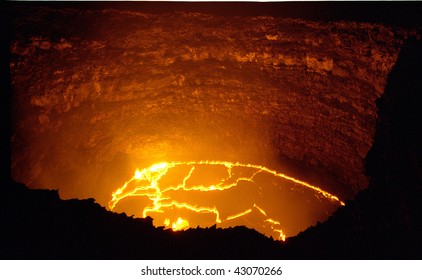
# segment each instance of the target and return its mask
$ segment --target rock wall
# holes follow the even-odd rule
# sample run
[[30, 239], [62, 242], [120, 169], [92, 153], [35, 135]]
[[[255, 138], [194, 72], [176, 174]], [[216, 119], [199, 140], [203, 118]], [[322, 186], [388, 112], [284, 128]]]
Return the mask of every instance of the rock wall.
[[422, 111], [422, 82], [420, 78], [422, 71], [422, 42], [420, 38], [408, 39], [401, 51], [397, 62], [388, 77], [385, 92], [377, 102], [377, 106], [379, 110], [375, 133], [374, 142], [366, 158], [366, 172], [370, 180], [368, 188], [358, 194], [355, 199], [338, 210], [325, 222], [309, 229], [289, 240], [286, 249], [292, 253], [292, 258], [314, 259], [420, 259], [422, 244], [420, 237], [422, 233], [422, 145], [421, 127]]
[[410, 32], [377, 24], [346, 22], [318, 22], [272, 17], [229, 17], [192, 13], [149, 14], [112, 10], [86, 10], [38, 8], [16, 9], [14, 21], [15, 35], [10, 48], [12, 56], [11, 67], [13, 98], [12, 172], [15, 179], [32, 187], [58, 188], [62, 197], [94, 197], [104, 205], [113, 189], [130, 177], [134, 169], [160, 160], [201, 159], [219, 159], [264, 164], [276, 169], [285, 168], [302, 179], [319, 184], [344, 199], [352, 197], [367, 185], [363, 169], [363, 160], [372, 143], [376, 117], [375, 101], [383, 93], [387, 76], [395, 62], [401, 45]]

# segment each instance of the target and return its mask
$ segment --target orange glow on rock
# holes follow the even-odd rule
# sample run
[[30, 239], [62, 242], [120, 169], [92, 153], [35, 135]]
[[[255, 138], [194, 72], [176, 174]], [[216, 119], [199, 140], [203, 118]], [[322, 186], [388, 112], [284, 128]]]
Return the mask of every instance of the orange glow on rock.
[[[161, 162], [142, 169], [137, 169], [132, 177], [123, 186], [112, 193], [112, 198], [109, 204], [110, 209], [114, 210], [117, 204], [126, 198], [147, 197], [147, 203], [140, 206], [143, 217], [152, 216], [158, 224], [174, 230], [183, 230], [191, 227], [217, 225], [223, 227], [238, 225], [244, 225], [251, 227], [264, 234], [280, 240], [285, 240], [286, 236], [283, 226], [287, 223], [278, 218], [280, 211], [272, 209], [272, 203], [276, 206], [283, 201], [282, 197], [269, 196], [268, 201], [262, 198], [262, 194], [271, 182], [275, 189], [287, 189], [291, 192], [305, 193], [308, 200], [312, 198], [318, 201], [326, 201], [336, 206], [345, 205], [337, 197], [313, 185], [260, 165], [248, 164], [223, 161], [189, 161], [185, 162]], [[273, 182], [262, 176], [269, 176], [282, 181]], [[294, 217], [296, 213], [287, 213]], [[248, 208], [248, 201], [252, 201]]]

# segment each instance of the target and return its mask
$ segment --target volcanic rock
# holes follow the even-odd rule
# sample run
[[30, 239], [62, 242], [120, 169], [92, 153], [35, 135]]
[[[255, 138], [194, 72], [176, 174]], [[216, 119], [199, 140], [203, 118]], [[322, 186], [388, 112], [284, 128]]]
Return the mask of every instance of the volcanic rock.
[[63, 198], [80, 198], [95, 197], [103, 206], [110, 198], [110, 193], [131, 176], [135, 168], [166, 160], [217, 159], [261, 164], [284, 171], [323, 187], [345, 200], [366, 187], [363, 160], [372, 143], [376, 117], [375, 100], [381, 96], [386, 83], [386, 78], [396, 60], [400, 48], [410, 31], [373, 23], [343, 22], [319, 22], [263, 16], [252, 17], [242, 16], [230, 17], [208, 14], [177, 12], [156, 14], [108, 9], [100, 10], [15, 6], [13, 24], [15, 31], [11, 46], [12, 106], [13, 113], [12, 168], [13, 178], [34, 188], [58, 188]]
[[335, 258], [350, 259], [419, 259], [421, 255], [422, 243], [420, 237], [422, 233], [422, 133], [421, 129], [422, 87], [420, 76], [422, 72], [422, 41], [414, 38], [407, 42], [400, 53], [397, 63], [389, 75], [387, 86], [384, 95], [376, 101], [379, 109], [374, 143], [366, 158], [366, 171], [370, 179], [369, 187], [357, 195], [355, 200], [348, 203], [325, 222], [309, 229], [288, 241], [288, 245], [293, 255], [302, 258], [318, 258], [331, 259]]

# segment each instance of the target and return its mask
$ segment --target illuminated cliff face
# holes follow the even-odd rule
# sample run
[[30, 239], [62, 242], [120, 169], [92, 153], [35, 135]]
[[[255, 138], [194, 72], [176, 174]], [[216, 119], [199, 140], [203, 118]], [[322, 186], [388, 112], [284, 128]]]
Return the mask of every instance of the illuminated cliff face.
[[[133, 172], [159, 162], [214, 160], [262, 165], [319, 186], [342, 199], [350, 198], [366, 185], [363, 169], [363, 160], [371, 144], [376, 116], [375, 100], [382, 94], [386, 77], [394, 63], [402, 41], [403, 32], [379, 25], [339, 22], [330, 24], [265, 17], [243, 17], [229, 18], [200, 14], [178, 13], [156, 15], [108, 10], [104, 11], [52, 10], [39, 8], [35, 16], [23, 15], [15, 20], [16, 34], [11, 46], [11, 68], [13, 95], [12, 169], [14, 178], [32, 187], [58, 188], [62, 197], [93, 197], [103, 205], [107, 205], [112, 193], [133, 176]], [[326, 218], [332, 212], [319, 209], [324, 215], [315, 214], [309, 223]], [[255, 209], [252, 202], [245, 210]]]

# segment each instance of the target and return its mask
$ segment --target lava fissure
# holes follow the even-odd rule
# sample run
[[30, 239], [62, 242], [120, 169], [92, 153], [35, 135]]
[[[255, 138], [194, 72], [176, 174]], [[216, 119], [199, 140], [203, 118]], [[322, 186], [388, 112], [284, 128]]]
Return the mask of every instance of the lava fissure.
[[[247, 164], [237, 162], [219, 161], [205, 161], [169, 162], [164, 162], [152, 165], [141, 170], [137, 169], [132, 178], [127, 181], [123, 186], [112, 193], [112, 198], [109, 203], [109, 207], [112, 211], [123, 198], [140, 196], [148, 198], [152, 203], [144, 207], [142, 211], [143, 217], [152, 216], [160, 214], [165, 215], [163, 225], [174, 230], [182, 230], [190, 227], [189, 220], [185, 217], [178, 216], [172, 224], [168, 214], [174, 210], [183, 211], [185, 210], [193, 213], [214, 215], [214, 224], [222, 224], [242, 218], [248, 220], [246, 216], [255, 211], [257, 216], [263, 217], [264, 227], [270, 229], [270, 234], [280, 240], [285, 240], [286, 236], [283, 232], [282, 223], [269, 216], [263, 208], [253, 202], [253, 206], [223, 217], [220, 211], [216, 205], [198, 205], [190, 202], [186, 195], [182, 197], [185, 201], [179, 201], [179, 199], [171, 197], [172, 192], [181, 192], [181, 191], [206, 193], [204, 192], [220, 192], [237, 187], [241, 183], [251, 183], [255, 184], [255, 177], [259, 174], [266, 173], [276, 177], [290, 181], [296, 185], [310, 189], [315, 192], [315, 195], [320, 195], [340, 205], [345, 205], [339, 198], [315, 186], [287, 175], [275, 171], [261, 165]], [[190, 181], [193, 181], [194, 172], [200, 166], [219, 166], [225, 168], [226, 175], [215, 184], [211, 183], [207, 184], [200, 184], [193, 182], [189, 185]], [[178, 167], [189, 167], [188, 175], [183, 176], [182, 183], [165, 185], [162, 181], [167, 179], [169, 171]], [[234, 174], [234, 168], [252, 169], [254, 171], [249, 176], [238, 174]], [[250, 217], [249, 220], [254, 220], [254, 217]]]

